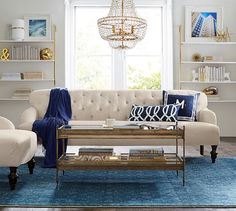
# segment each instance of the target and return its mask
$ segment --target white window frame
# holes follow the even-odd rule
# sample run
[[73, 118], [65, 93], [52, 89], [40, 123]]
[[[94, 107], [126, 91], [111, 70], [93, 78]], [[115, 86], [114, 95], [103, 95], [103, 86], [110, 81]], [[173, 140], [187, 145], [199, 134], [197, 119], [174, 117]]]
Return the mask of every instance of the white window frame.
[[[136, 0], [135, 3], [136, 7], [163, 7], [163, 35], [162, 64], [163, 66], [161, 74], [161, 89], [173, 89], [173, 50], [172, 11], [172, 0]], [[66, 24], [65, 28], [67, 32], [70, 32], [69, 36], [66, 32], [65, 36], [66, 42], [65, 41], [66, 57], [66, 79], [65, 83], [68, 88], [74, 87], [74, 81], [72, 75], [74, 75], [75, 69], [75, 31], [74, 33], [75, 25], [74, 19], [75, 13], [75, 6], [86, 7], [107, 7], [109, 8], [111, 4], [111, 0], [99, 0], [99, 6], [97, 0], [65, 0], [66, 16]], [[114, 54], [112, 63], [113, 63], [111, 75], [112, 75], [112, 89], [127, 89], [127, 77], [126, 70], [125, 51], [117, 50], [112, 50], [112, 54]], [[113, 64], [123, 64], [121, 65], [115, 65]], [[105, 13], [104, 17], [108, 15]]]

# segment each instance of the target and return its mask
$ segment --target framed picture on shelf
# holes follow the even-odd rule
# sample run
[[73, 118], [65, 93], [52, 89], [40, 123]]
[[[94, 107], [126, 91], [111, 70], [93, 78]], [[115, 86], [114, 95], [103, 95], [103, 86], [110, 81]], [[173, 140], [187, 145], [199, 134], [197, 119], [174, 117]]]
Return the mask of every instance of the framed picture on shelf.
[[28, 16], [24, 16], [25, 24], [25, 40], [50, 40], [51, 38], [51, 19], [50, 15], [26, 15]]
[[215, 41], [216, 35], [217, 35], [217, 31], [222, 30], [223, 23], [222, 14], [222, 8], [216, 7], [206, 7], [190, 6], [186, 6], [185, 9], [185, 41], [188, 42], [204, 42]]

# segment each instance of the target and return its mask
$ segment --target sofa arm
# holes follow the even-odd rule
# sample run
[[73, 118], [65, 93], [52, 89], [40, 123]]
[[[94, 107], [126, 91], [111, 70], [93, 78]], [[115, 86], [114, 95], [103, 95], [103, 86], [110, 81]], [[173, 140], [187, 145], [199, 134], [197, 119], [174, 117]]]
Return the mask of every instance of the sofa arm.
[[198, 121], [203, 122], [209, 123], [217, 125], [217, 118], [215, 114], [212, 110], [210, 110], [207, 108], [200, 110], [199, 113], [198, 117]]
[[37, 120], [38, 116], [38, 112], [37, 111], [34, 107], [31, 107], [27, 109], [21, 114], [20, 119], [20, 124], [17, 128], [19, 129], [30, 130], [32, 129], [32, 125], [35, 120]]
[[5, 118], [0, 116], [0, 129], [15, 129], [15, 127], [13, 123], [9, 120]]

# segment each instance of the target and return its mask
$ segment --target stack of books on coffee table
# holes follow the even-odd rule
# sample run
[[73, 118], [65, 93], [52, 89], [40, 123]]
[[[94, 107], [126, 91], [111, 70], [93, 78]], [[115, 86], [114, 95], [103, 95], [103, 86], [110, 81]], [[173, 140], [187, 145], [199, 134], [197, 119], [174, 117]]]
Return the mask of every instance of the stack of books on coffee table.
[[143, 149], [130, 149], [129, 152], [129, 159], [132, 160], [159, 160], [164, 159], [164, 149], [161, 147], [157, 148], [153, 148]]
[[77, 159], [77, 160], [84, 161], [99, 161], [108, 160], [111, 155], [112, 157], [113, 153], [113, 148], [80, 148], [79, 151], [79, 155]]

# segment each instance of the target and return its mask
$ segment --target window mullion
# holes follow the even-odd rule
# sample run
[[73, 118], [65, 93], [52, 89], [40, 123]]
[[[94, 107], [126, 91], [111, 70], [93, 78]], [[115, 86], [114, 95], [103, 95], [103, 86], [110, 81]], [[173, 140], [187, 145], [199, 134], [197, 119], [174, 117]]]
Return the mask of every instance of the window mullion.
[[126, 55], [124, 50], [115, 50], [117, 49], [113, 50], [113, 62], [112, 66], [113, 68], [112, 73], [113, 89], [125, 89], [127, 88], [126, 63]]

